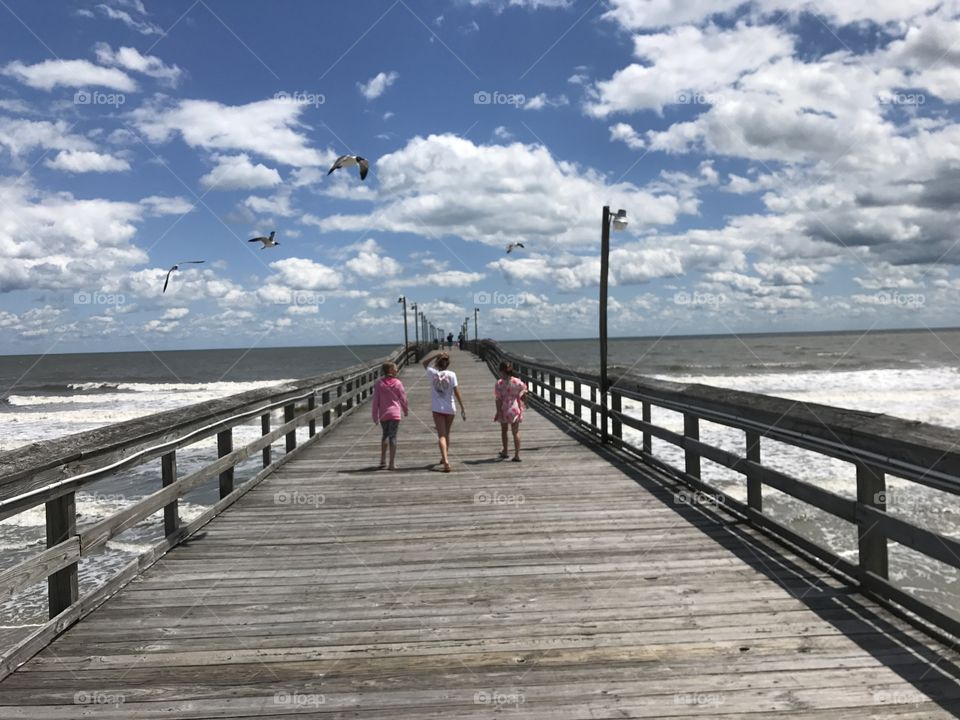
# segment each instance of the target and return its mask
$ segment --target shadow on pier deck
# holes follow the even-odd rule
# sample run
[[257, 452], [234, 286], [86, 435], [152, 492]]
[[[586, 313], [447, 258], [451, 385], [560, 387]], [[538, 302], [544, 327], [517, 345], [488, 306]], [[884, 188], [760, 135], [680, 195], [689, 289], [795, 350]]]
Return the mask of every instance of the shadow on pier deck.
[[805, 560], [721, 511], [676, 502], [669, 478], [652, 469], [640, 471], [615, 450], [599, 449], [570, 428], [531, 409], [523, 423], [523, 463], [499, 461], [490, 371], [471, 354], [452, 353], [466, 401], [469, 422], [454, 424], [452, 474], [439, 473], [426, 382], [417, 366], [403, 372], [413, 411], [401, 427], [398, 472], [375, 470], [380, 435], [363, 406], [207, 524], [205, 537], [172, 549], [145, 572], [0, 683], [0, 716], [23, 718], [269, 718], [290, 716], [413, 719], [516, 717], [550, 719], [647, 717], [951, 718], [960, 706], [955, 653]]

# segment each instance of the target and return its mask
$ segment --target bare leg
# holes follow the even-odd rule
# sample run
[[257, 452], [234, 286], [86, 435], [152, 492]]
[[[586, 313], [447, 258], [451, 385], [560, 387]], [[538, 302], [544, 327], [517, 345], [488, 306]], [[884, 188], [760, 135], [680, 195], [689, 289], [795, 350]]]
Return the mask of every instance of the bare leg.
[[434, 419], [438, 437], [438, 441], [441, 457], [441, 463], [445, 468], [449, 468], [448, 452], [447, 425], [446, 417], [441, 415], [434, 415]]
[[505, 423], [501, 423], [501, 432], [502, 448], [500, 453], [501, 457], [506, 458], [508, 455], [508, 425]]
[[445, 443], [444, 454], [445, 458], [444, 469], [449, 472], [449, 455], [451, 432], [452, 427], [455, 417], [454, 415], [450, 415], [444, 417], [445, 425], [445, 438], [444, 436]]
[[384, 466], [386, 463], [386, 458], [388, 443], [388, 439], [383, 439], [381, 443], [381, 447], [380, 466]]
[[396, 470], [395, 464], [395, 460], [397, 448], [396, 443], [391, 443], [389, 447], [389, 470]]
[[[514, 459], [519, 459], [521, 446], [520, 429], [520, 423], [518, 422], [513, 424], [511, 428], [513, 436], [515, 450]], [[506, 437], [505, 426], [504, 429], [504, 445], [506, 448]]]

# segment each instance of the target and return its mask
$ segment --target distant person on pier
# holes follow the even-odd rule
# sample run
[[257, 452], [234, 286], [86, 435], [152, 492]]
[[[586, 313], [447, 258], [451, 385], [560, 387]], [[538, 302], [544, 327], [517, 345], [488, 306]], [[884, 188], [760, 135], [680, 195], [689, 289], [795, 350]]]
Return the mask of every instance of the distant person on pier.
[[389, 448], [389, 470], [396, 470], [395, 461], [397, 446], [397, 433], [401, 418], [408, 415], [408, 405], [406, 392], [402, 383], [397, 377], [397, 365], [391, 361], [382, 365], [383, 377], [375, 384], [372, 401], [372, 416], [374, 424], [380, 424], [382, 428], [381, 453], [379, 469], [387, 468], [386, 459]]
[[454, 336], [452, 332], [450, 332], [447, 337], [447, 339], [448, 349], [452, 349]]
[[461, 351], [465, 349], [465, 337], [463, 333], [461, 332], [458, 336], [458, 346]]
[[502, 448], [499, 454], [500, 458], [504, 459], [508, 458], [508, 426], [512, 432], [514, 444], [514, 454], [512, 461], [521, 462], [520, 453], [521, 444], [520, 433], [520, 425], [522, 421], [528, 389], [525, 383], [513, 375], [513, 368], [511, 362], [503, 361], [500, 365], [500, 377], [495, 386], [495, 396], [496, 412], [494, 421], [501, 423], [501, 430]]
[[466, 422], [466, 415], [456, 373], [449, 369], [450, 358], [446, 352], [433, 351], [421, 360], [431, 384], [432, 406], [433, 417], [438, 435], [438, 443], [441, 455], [441, 464], [444, 472], [450, 472], [449, 453], [451, 431], [457, 410], [455, 402], [460, 402], [462, 419]]

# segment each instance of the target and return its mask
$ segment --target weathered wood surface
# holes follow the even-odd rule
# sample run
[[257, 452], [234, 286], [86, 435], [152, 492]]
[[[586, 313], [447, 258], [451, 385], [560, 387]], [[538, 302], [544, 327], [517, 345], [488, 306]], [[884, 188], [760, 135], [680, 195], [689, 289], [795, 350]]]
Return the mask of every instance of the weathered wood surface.
[[426, 382], [416, 368], [404, 373], [413, 411], [400, 428], [399, 472], [377, 471], [380, 433], [363, 407], [208, 524], [204, 538], [173, 550], [0, 684], [0, 717], [23, 718], [439, 718], [521, 717], [538, 719], [708, 717], [739, 718], [944, 718], [960, 709], [956, 656], [753, 531], [703, 509], [677, 503], [655, 480], [595, 451], [531, 410], [524, 423], [524, 463], [499, 461], [490, 372], [467, 354], [453, 352], [467, 403], [468, 422], [454, 424], [452, 474], [439, 473]]

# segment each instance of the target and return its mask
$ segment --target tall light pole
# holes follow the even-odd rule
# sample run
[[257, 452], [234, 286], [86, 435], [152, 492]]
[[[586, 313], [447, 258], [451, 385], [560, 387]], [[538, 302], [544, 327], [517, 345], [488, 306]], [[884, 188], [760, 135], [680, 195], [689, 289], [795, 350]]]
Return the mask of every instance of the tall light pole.
[[409, 349], [408, 334], [407, 311], [407, 305], [405, 296], [400, 296], [398, 299], [398, 303], [402, 303], [403, 305], [404, 327], [405, 351]]
[[625, 210], [621, 209], [617, 211], [616, 215], [611, 215], [609, 206], [603, 206], [602, 218], [599, 313], [600, 356], [601, 425], [601, 438], [603, 443], [607, 443], [609, 439], [608, 423], [609, 417], [609, 410], [608, 397], [609, 386], [607, 374], [608, 356], [608, 342], [607, 311], [610, 237], [611, 223], [617, 231], [624, 229], [627, 224]]
[[419, 340], [418, 307], [416, 303], [412, 303], [411, 306], [414, 315], [415, 337], [415, 343], [418, 347], [420, 342]]
[[478, 325], [478, 318], [479, 308], [475, 306], [474, 311], [474, 338], [475, 342], [479, 342]]

